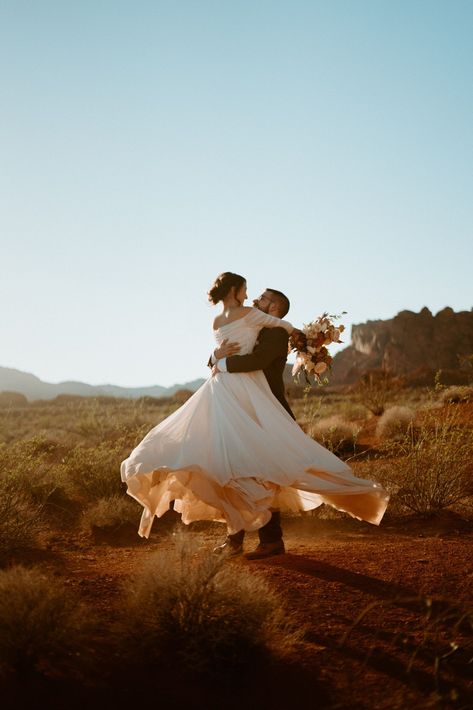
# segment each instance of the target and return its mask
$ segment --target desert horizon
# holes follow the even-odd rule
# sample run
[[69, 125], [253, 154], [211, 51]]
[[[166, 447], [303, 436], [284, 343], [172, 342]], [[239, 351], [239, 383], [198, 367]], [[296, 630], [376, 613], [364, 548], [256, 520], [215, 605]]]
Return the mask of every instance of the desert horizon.
[[[473, 350], [473, 308], [456, 312], [448, 305], [434, 314], [425, 306], [418, 313], [405, 309], [387, 320], [377, 319], [353, 325], [350, 340], [340, 348], [330, 348], [334, 357], [329, 376], [329, 385], [353, 384], [366, 370], [380, 368], [400, 376], [407, 376], [422, 369], [429, 371], [431, 381], [437, 370], [459, 371], [459, 385], [463, 366], [468, 367], [468, 356]], [[82, 396], [108, 396], [133, 398], [145, 396], [163, 397], [171, 396], [180, 390], [195, 391], [204, 383], [205, 377], [182, 381], [167, 387], [157, 384], [148, 386], [124, 387], [111, 384], [93, 385], [79, 381], [45, 382], [31, 373], [0, 365], [0, 392], [16, 392], [25, 396], [28, 400], [47, 399], [66, 394]], [[292, 364], [287, 364], [283, 378], [287, 386], [293, 385]], [[415, 347], [416, 341], [424, 338], [423, 347]], [[431, 356], [435, 349], [442, 351], [435, 357]], [[290, 354], [289, 360], [294, 360], [294, 353]]]

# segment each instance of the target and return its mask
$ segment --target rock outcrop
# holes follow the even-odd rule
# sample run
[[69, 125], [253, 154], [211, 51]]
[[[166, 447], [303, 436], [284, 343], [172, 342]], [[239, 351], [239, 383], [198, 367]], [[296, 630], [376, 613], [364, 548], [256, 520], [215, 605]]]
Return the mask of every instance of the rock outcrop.
[[352, 326], [351, 344], [334, 356], [330, 380], [330, 384], [347, 384], [356, 382], [366, 370], [382, 368], [396, 376], [403, 376], [408, 380], [420, 372], [432, 374], [440, 370], [459, 372], [459, 381], [463, 375], [468, 376], [463, 359], [473, 354], [473, 310], [456, 312], [448, 307], [440, 311], [434, 316], [426, 306], [418, 313], [407, 310], [402, 311], [390, 320], [378, 320]]

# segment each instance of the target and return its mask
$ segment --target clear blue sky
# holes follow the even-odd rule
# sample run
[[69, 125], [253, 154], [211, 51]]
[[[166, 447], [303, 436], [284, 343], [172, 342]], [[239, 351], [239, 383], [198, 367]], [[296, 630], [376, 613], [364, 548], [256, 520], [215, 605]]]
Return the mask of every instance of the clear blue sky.
[[286, 291], [293, 304], [288, 318], [298, 326], [325, 311], [347, 310], [346, 326], [365, 320], [391, 317], [401, 309], [472, 308], [473, 149], [473, 3], [469, 0], [237, 0], [82, 0], [0, 1], [0, 294], [1, 302], [0, 365], [26, 370], [52, 382], [68, 379], [125, 385], [169, 385], [207, 375], [205, 363], [213, 345], [211, 323], [216, 312], [206, 301], [206, 293], [217, 273], [228, 269], [246, 275], [250, 297], [268, 286]]

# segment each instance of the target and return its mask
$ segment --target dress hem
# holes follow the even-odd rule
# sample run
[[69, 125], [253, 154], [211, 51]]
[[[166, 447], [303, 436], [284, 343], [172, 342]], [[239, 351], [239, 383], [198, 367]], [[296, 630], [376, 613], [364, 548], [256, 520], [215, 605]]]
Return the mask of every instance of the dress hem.
[[[138, 532], [141, 537], [149, 538], [155, 516], [159, 518], [171, 508], [180, 513], [182, 522], [187, 525], [198, 520], [205, 520], [226, 523], [229, 535], [244, 530], [248, 532], [257, 530], [265, 525], [271, 517], [271, 508], [277, 508], [283, 512], [300, 512], [314, 509], [324, 503], [359, 520], [379, 526], [389, 501], [389, 496], [379, 484], [354, 477], [359, 486], [355, 488], [352, 480], [340, 488], [339, 476], [308, 467], [305, 472], [315, 477], [309, 490], [307, 478], [302, 481], [295, 477], [291, 484], [285, 485], [252, 477], [232, 479], [228, 484], [221, 485], [198, 466], [175, 469], [164, 467], [148, 472], [139, 472], [129, 475], [125, 460], [122, 464], [122, 480], [127, 483], [127, 493], [144, 507]], [[328, 475], [334, 479], [332, 489], [323, 486], [317, 490], [315, 484], [317, 479], [324, 481]]]

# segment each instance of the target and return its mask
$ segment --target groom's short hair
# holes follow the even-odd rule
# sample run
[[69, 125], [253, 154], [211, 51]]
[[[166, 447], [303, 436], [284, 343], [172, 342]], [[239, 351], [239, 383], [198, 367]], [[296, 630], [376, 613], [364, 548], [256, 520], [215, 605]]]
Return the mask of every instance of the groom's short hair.
[[274, 296], [274, 300], [278, 303], [280, 314], [282, 318], [288, 313], [290, 306], [290, 302], [286, 295], [280, 291], [270, 288], [265, 289], [270, 292]]

